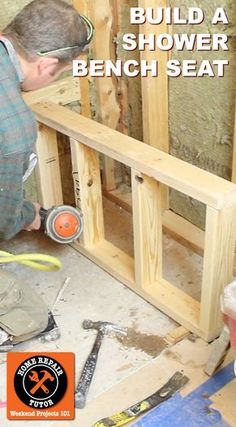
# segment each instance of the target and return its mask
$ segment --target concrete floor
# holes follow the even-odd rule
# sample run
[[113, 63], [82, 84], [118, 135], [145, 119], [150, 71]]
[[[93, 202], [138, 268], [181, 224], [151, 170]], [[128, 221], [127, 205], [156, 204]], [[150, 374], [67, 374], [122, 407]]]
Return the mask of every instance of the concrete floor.
[[[16, 347], [18, 351], [73, 351], [76, 355], [76, 380], [89, 353], [95, 338], [95, 333], [91, 331], [84, 331], [81, 326], [84, 319], [102, 320], [112, 322], [129, 328], [129, 334], [128, 339], [120, 341], [113, 337], [105, 338], [101, 351], [97, 368], [88, 399], [88, 407], [92, 408], [99, 397], [105, 395], [130, 377], [135, 377], [137, 371], [149, 366], [165, 348], [164, 337], [178, 326], [175, 322], [136, 295], [97, 266], [68, 246], [57, 245], [40, 233], [30, 233], [24, 232], [10, 242], [1, 244], [1, 249], [14, 253], [33, 252], [47, 253], [59, 257], [63, 263], [63, 267], [59, 272], [49, 273], [34, 271], [19, 265], [13, 265], [6, 267], [24, 281], [26, 286], [32, 286], [47, 302], [50, 308], [53, 307], [56, 297], [66, 278], [70, 278], [69, 283], [62, 296], [55, 306], [54, 313], [61, 331], [61, 337], [57, 342], [43, 344], [37, 339]], [[164, 249], [167, 259], [164, 269], [166, 277], [180, 287], [184, 287], [189, 293], [197, 298], [200, 296], [201, 258], [164, 235]], [[132, 254], [133, 249], [132, 238], [132, 216], [125, 211], [114, 206], [111, 202], [105, 201], [104, 206], [107, 238], [128, 253]], [[6, 401], [6, 368], [5, 357], [0, 355], [0, 376], [1, 380], [0, 395], [0, 401]], [[13, 425], [23, 425], [24, 421], [6, 422], [4, 409], [0, 409], [0, 427], [7, 427]], [[46, 422], [28, 422], [29, 426], [36, 427], [46, 427]], [[204, 353], [204, 364], [207, 359], [209, 350], [207, 344], [202, 344]], [[92, 426], [89, 421], [78, 425], [79, 427]], [[90, 420], [88, 414], [85, 410], [84, 419]], [[199, 365], [204, 366], [201, 360]]]

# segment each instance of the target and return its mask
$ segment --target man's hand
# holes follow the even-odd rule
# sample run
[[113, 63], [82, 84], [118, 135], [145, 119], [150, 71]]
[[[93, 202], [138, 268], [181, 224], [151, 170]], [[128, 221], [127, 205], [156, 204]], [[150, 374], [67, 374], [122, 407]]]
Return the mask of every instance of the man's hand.
[[41, 225], [41, 216], [40, 218], [39, 212], [41, 207], [39, 203], [33, 203], [34, 206], [36, 211], [36, 215], [34, 221], [28, 226], [24, 229], [27, 231], [39, 230]]

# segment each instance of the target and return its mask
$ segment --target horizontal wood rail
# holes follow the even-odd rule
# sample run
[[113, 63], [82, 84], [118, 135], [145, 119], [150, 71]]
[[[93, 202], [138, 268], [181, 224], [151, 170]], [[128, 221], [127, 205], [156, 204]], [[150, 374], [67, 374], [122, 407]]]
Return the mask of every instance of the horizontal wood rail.
[[[77, 206], [84, 214], [84, 231], [82, 239], [73, 246], [134, 291], [188, 329], [210, 342], [219, 334], [222, 324], [222, 317], [220, 313], [220, 297], [223, 287], [232, 279], [234, 251], [236, 236], [236, 185], [218, 177], [107, 127], [50, 102], [32, 105], [40, 125], [38, 142], [39, 162], [39, 180], [43, 205], [47, 207], [63, 201], [60, 178], [60, 168], [57, 154], [56, 131], [70, 137], [75, 197]], [[162, 269], [163, 249], [162, 244], [163, 220], [162, 183], [204, 203], [207, 208], [206, 226], [204, 238], [204, 261], [200, 303], [163, 278]], [[99, 152], [130, 167], [132, 172], [132, 194], [134, 241], [134, 259], [113, 245], [105, 239], [99, 159]], [[202, 245], [202, 235], [196, 235], [195, 239], [199, 239], [199, 246]], [[184, 225], [179, 217], [179, 228]]]
[[154, 178], [162, 183], [210, 206], [216, 209], [220, 209], [225, 206], [235, 202], [236, 196], [236, 186], [232, 183], [163, 152], [107, 127], [77, 114], [53, 103], [44, 103], [31, 106], [37, 117], [38, 121], [68, 136], [77, 140], [103, 154], [116, 160], [149, 176]]

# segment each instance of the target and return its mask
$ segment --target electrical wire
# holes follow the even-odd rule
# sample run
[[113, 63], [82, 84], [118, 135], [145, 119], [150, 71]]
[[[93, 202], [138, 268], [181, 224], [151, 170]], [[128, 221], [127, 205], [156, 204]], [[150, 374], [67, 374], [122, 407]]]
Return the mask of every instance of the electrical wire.
[[4, 251], [0, 251], [0, 264], [15, 263], [13, 262], [19, 263], [32, 268], [35, 269], [46, 271], [55, 271], [61, 268], [61, 261], [57, 258], [49, 255], [36, 253], [28, 253], [16, 255]]

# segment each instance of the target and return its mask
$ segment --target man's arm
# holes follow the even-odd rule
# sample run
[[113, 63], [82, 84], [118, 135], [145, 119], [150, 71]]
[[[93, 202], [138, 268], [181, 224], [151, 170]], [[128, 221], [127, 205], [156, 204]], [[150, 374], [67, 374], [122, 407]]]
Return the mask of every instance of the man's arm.
[[[15, 154], [1, 156], [0, 161], [0, 239], [9, 239], [15, 236], [21, 229], [33, 229], [32, 225], [38, 217], [38, 210], [36, 205], [28, 201], [25, 201], [23, 197], [23, 184], [22, 180], [24, 172], [24, 164], [30, 153], [19, 153]], [[40, 224], [40, 220], [38, 224], [35, 225], [35, 229], [39, 228]]]

